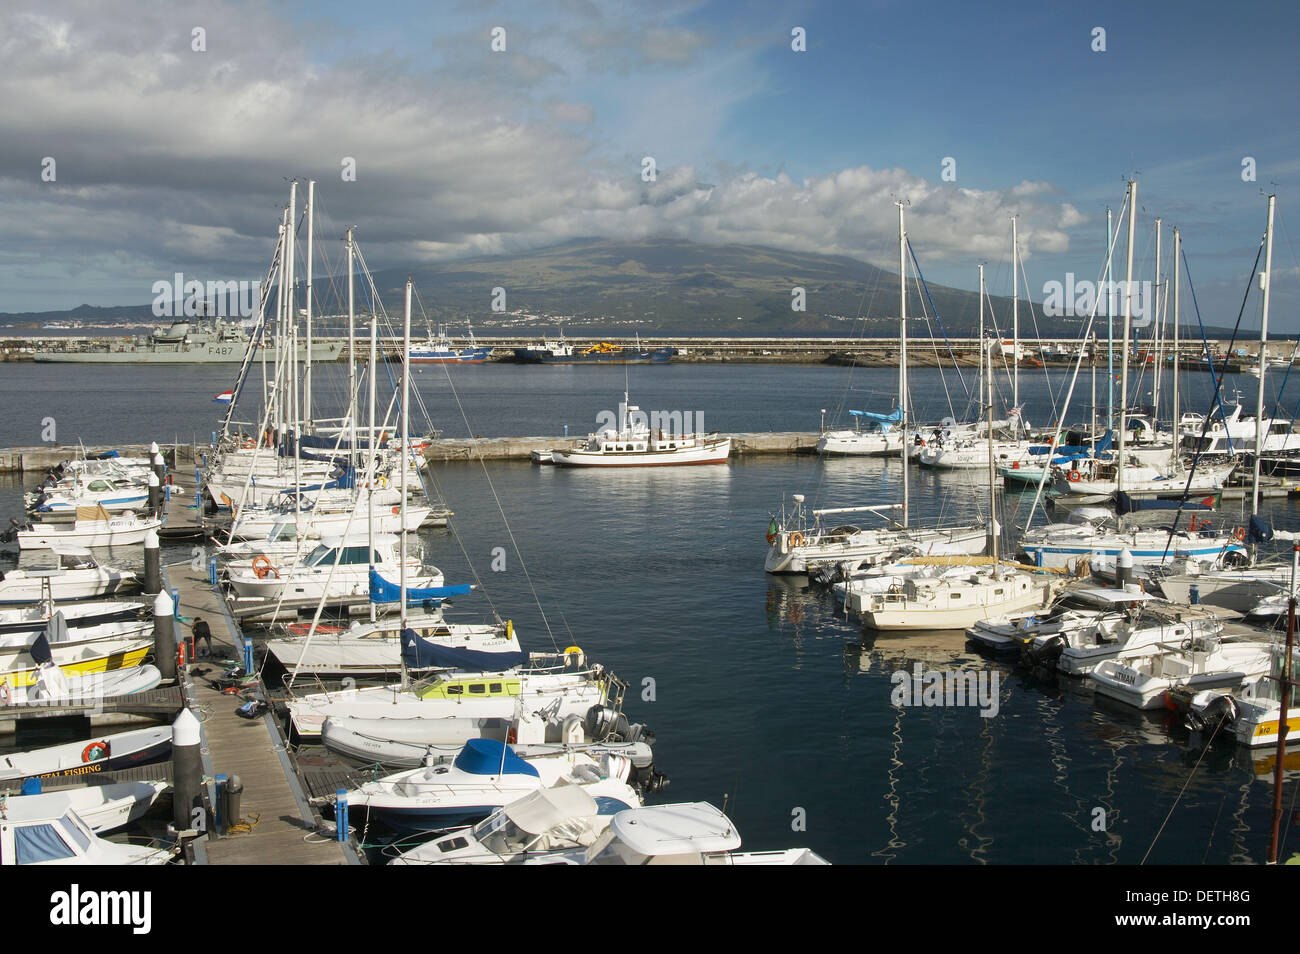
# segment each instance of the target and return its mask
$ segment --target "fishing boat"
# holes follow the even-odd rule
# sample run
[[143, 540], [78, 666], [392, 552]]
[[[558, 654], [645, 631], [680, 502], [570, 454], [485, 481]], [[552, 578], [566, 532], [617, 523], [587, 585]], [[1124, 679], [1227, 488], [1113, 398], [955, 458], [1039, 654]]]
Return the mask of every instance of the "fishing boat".
[[557, 339], [548, 339], [513, 351], [516, 361], [523, 363], [562, 364], [668, 364], [676, 351], [672, 348], [641, 349], [639, 342], [635, 348], [629, 348], [608, 342], [600, 342], [580, 351], [567, 342], [562, 331]]
[[1045, 610], [1035, 609], [1003, 614], [978, 621], [966, 630], [967, 641], [982, 649], [995, 653], [1022, 654], [1025, 646], [1061, 636], [1073, 637], [1075, 633], [1104, 624], [1106, 615], [1121, 616], [1117, 611], [1133, 599], [1141, 600], [1153, 598], [1142, 594], [1131, 594], [1125, 590], [1069, 587]]
[[381, 675], [399, 672], [404, 660], [409, 671], [419, 672], [460, 667], [470, 663], [472, 668], [509, 668], [523, 663], [526, 659], [511, 621], [498, 624], [450, 624], [436, 614], [408, 617], [406, 630], [401, 629], [401, 619], [382, 619], [372, 623], [355, 622], [346, 630], [268, 640], [265, 649], [288, 669], [325, 676]]
[[483, 364], [492, 349], [476, 345], [472, 332], [468, 331], [469, 347], [457, 350], [453, 345], [444, 327], [439, 326], [436, 340], [432, 329], [430, 329], [427, 344], [411, 346], [409, 360], [416, 364]]
[[1193, 693], [1208, 689], [1237, 689], [1251, 677], [1269, 673], [1273, 658], [1273, 647], [1270, 642], [1257, 639], [1236, 641], [1214, 636], [1185, 638], [1179, 644], [1163, 643], [1138, 649], [1100, 662], [1087, 677], [1098, 694], [1139, 709], [1159, 708], [1164, 704], [1167, 691], [1177, 685]]
[[99, 563], [89, 550], [83, 548], [59, 547], [51, 550], [58, 564], [51, 568], [16, 568], [5, 573], [0, 579], [0, 605], [37, 603], [43, 599], [57, 601], [91, 599], [139, 588], [139, 580], [134, 572]]
[[135, 781], [121, 783], [75, 787], [49, 793], [9, 795], [4, 799], [3, 813], [33, 814], [51, 813], [61, 805], [65, 811], [71, 811], [95, 833], [107, 833], [127, 825], [143, 817], [162, 793], [170, 787], [170, 783], [163, 781], [152, 782]]
[[390, 865], [467, 864], [521, 864], [543, 859], [558, 852], [589, 847], [608, 826], [614, 815], [636, 806], [605, 796], [594, 798], [581, 786], [571, 785], [539, 789], [511, 802], [472, 827], [459, 829], [401, 853], [389, 861]]
[[151, 726], [64, 744], [0, 756], [0, 784], [20, 782], [30, 778], [51, 779], [78, 778], [160, 762], [170, 757], [172, 742], [171, 726]]
[[103, 507], [98, 506], [78, 509], [75, 521], [69, 528], [67, 524], [37, 524], [28, 529], [21, 529], [16, 533], [20, 549], [28, 550], [84, 548], [113, 548], [144, 543], [147, 532], [161, 528], [162, 520], [158, 517], [141, 518], [130, 510], [117, 517], [112, 517]]
[[645, 417], [638, 407], [627, 404], [628, 396], [624, 391], [624, 400], [619, 404], [618, 426], [588, 436], [586, 443], [570, 449], [552, 449], [550, 455], [551, 463], [562, 466], [612, 467], [724, 464], [730, 455], [731, 438], [690, 433], [666, 433], [661, 429], [653, 433], [647, 425], [636, 419]]
[[1034, 575], [1012, 567], [995, 563], [989, 566], [976, 566], [961, 574], [906, 579], [895, 588], [870, 596], [860, 610], [865, 626], [878, 630], [899, 631], [968, 629], [981, 619], [1032, 607], [1045, 608], [1051, 604], [1064, 581]]
[[604, 755], [598, 759], [577, 751], [522, 758], [505, 742], [481, 738], [468, 740], [453, 760], [426, 765], [365, 783], [345, 795], [349, 811], [361, 808], [393, 830], [408, 832], [436, 831], [473, 824], [513, 801], [539, 789], [573, 786], [586, 791], [590, 796], [610, 798], [632, 806], [641, 804], [638, 792], [627, 782], [632, 765], [617, 755]]
[[412, 683], [406, 689], [399, 685], [356, 688], [298, 696], [287, 703], [293, 729], [303, 738], [318, 738], [326, 718], [401, 718], [514, 719], [520, 706], [536, 710], [546, 708], [552, 719], [562, 720], [569, 715], [584, 716], [594, 706], [606, 707], [617, 680], [597, 663], [587, 669], [581, 650], [566, 655], [570, 666], [499, 672], [466, 672], [440, 673]]
[[173, 849], [127, 844], [118, 844], [99, 837], [77, 813], [67, 791], [29, 797], [25, 801], [9, 800], [0, 817], [0, 865], [54, 864], [59, 865], [155, 865], [168, 863], [175, 853]]
[[902, 419], [902, 407], [897, 407], [889, 414], [885, 415], [859, 410], [849, 410], [849, 415], [855, 420], [853, 429], [826, 431], [822, 433], [816, 446], [819, 454], [830, 456], [874, 456], [897, 455], [903, 447], [904, 435], [900, 426]]
[[776, 851], [738, 852], [742, 840], [733, 822], [719, 809], [706, 802], [657, 805], [630, 809], [616, 814], [609, 825], [590, 847], [554, 853], [533, 862], [543, 864], [619, 865], [823, 865], [830, 863], [810, 849], [800, 848]]
[[[418, 556], [407, 557], [404, 564], [399, 564], [398, 550], [399, 538], [395, 535], [375, 534], [372, 542], [364, 532], [355, 532], [347, 536], [324, 537], [317, 546], [297, 563], [281, 569], [272, 566], [269, 560], [256, 561], [249, 569], [232, 570], [228, 575], [228, 582], [237, 597], [245, 599], [273, 599], [282, 597], [296, 600], [329, 600], [370, 594], [372, 572], [390, 581], [405, 571], [413, 589], [441, 589], [444, 581], [442, 572], [435, 567], [425, 565]], [[433, 594], [432, 598], [440, 598], [441, 594]]]

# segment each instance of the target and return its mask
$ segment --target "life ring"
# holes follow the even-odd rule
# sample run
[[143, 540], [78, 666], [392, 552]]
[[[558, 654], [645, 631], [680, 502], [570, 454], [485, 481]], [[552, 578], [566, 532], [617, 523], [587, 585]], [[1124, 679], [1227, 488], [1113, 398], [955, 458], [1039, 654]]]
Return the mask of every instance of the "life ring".
[[88, 763], [102, 759], [108, 755], [110, 747], [108, 741], [98, 741], [89, 743], [82, 751], [82, 763]]
[[1194, 514], [1190, 517], [1189, 526], [1189, 532], [1195, 532], [1197, 529], [1197, 520]]
[[178, 670], [183, 670], [186, 664], [186, 659], [187, 655], [186, 648], [186, 644], [183, 640], [178, 644], [177, 653], [177, 666]]
[[256, 576], [259, 580], [264, 579], [269, 575], [273, 575], [275, 579], [279, 579], [279, 575], [278, 571], [271, 563], [268, 557], [263, 554], [259, 554], [252, 560], [252, 569]]
[[1070, 470], [1068, 476], [1068, 480], [1071, 482], [1077, 482], [1081, 481], [1082, 477], [1081, 473], [1077, 470]]
[[563, 655], [566, 667], [569, 663], [571, 656], [575, 657], [575, 664], [582, 665], [584, 658], [584, 654], [580, 647], [574, 645], [565, 648]]
[[790, 535], [789, 540], [790, 546], [795, 547], [801, 546], [804, 542], [804, 538], [800, 531], [795, 531]]
[[382, 489], [387, 488], [388, 483], [386, 477], [381, 476], [376, 479], [375, 483], [377, 487]]
[[1246, 532], [1244, 527], [1237, 527], [1234, 534], [1236, 540], [1239, 542], [1244, 542], [1245, 538]]

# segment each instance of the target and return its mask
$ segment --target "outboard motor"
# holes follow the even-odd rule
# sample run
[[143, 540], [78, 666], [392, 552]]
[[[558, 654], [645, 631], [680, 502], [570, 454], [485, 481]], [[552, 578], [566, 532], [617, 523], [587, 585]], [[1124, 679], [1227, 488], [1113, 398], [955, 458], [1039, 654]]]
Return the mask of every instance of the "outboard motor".
[[642, 787], [645, 794], [652, 795], [662, 792], [669, 785], [669, 780], [665, 774], [651, 769], [647, 774]]
[[1027, 660], [1031, 665], [1048, 668], [1055, 668], [1056, 664], [1066, 645], [1066, 639], [1060, 635], [1056, 635], [1050, 638], [1041, 641], [1029, 641], [1024, 646], [1024, 653]]
[[617, 722], [619, 715], [611, 708], [594, 704], [586, 713], [586, 728], [588, 739], [595, 741], [604, 741], [608, 739]]
[[1185, 726], [1190, 732], [1213, 733], [1225, 726], [1230, 725], [1236, 720], [1238, 713], [1235, 701], [1229, 695], [1219, 695], [1201, 710], [1189, 706], [1184, 719]]

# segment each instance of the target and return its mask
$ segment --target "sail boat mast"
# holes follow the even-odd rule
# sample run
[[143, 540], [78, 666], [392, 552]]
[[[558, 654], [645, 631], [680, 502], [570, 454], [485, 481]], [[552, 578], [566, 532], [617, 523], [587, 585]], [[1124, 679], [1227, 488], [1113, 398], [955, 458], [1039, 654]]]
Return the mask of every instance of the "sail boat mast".
[[[404, 642], [407, 625], [407, 602], [405, 510], [406, 506], [409, 432], [410, 344], [412, 280], [408, 278], [405, 289], [402, 378], [401, 417], [401, 427], [399, 493], [402, 518], [400, 526], [399, 545], [400, 633]], [[407, 686], [408, 676], [405, 659], [403, 655], [401, 676], [403, 689]]]
[[[983, 380], [987, 400], [986, 415], [988, 450], [989, 502], [989, 529], [987, 550], [994, 560], [995, 568], [998, 558], [998, 526], [996, 514], [995, 465], [993, 433], [993, 398], [992, 373]], [[980, 264], [979, 270], [980, 325], [981, 329], [980, 347], [981, 351], [981, 368], [983, 365], [983, 351], [985, 347], [983, 336], [984, 296], [984, 265]]]
[[1119, 446], [1116, 464], [1117, 468], [1116, 488], [1118, 493], [1123, 491], [1123, 480], [1127, 429], [1128, 375], [1128, 357], [1131, 328], [1132, 283], [1137, 183], [1131, 179], [1128, 184], [1128, 195], [1129, 215], [1128, 219], [1123, 319], [1123, 347], [1121, 359], [1121, 389], [1119, 413]]
[[1265, 257], [1265, 269], [1263, 274], [1262, 315], [1258, 363], [1258, 389], [1256, 411], [1256, 436], [1254, 457], [1251, 513], [1254, 517], [1259, 511], [1259, 486], [1265, 434], [1263, 423], [1266, 358], [1266, 348], [1270, 302], [1271, 268], [1275, 206], [1275, 194], [1268, 197], [1268, 209]]
[[900, 291], [900, 340], [899, 363], [899, 404], [901, 411], [900, 427], [903, 437], [901, 445], [902, 477], [902, 501], [903, 509], [902, 526], [906, 529], [909, 525], [910, 502], [909, 498], [908, 455], [909, 450], [907, 438], [909, 420], [908, 407], [907, 338], [907, 303], [906, 260], [905, 255], [906, 237], [904, 215], [904, 205], [901, 200], [896, 203], [898, 207], [900, 269], [899, 273]]
[[1179, 317], [1181, 236], [1179, 228], [1173, 228], [1174, 247], [1173, 252], [1172, 331], [1173, 337], [1172, 391], [1171, 412], [1173, 439], [1173, 463], [1179, 461], [1180, 434], [1179, 430], [1180, 410], [1179, 402], [1180, 342]]
[[314, 180], [309, 180], [306, 216], [307, 235], [306, 252], [306, 298], [305, 337], [306, 345], [304, 391], [304, 419], [309, 431], [313, 426], [312, 370], [313, 320], [313, 296], [312, 291], [314, 244]]
[[1018, 259], [1018, 237], [1017, 216], [1012, 215], [1013, 254], [1012, 264], [1013, 268], [1013, 396], [1012, 407], [1020, 408], [1018, 381], [1019, 358], [1018, 289], [1019, 270]]

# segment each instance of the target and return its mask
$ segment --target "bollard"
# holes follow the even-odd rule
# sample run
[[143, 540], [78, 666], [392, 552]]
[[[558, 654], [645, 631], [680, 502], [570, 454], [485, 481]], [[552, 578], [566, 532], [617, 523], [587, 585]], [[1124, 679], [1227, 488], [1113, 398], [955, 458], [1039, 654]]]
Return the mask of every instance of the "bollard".
[[209, 579], [210, 585], [215, 586], [218, 584], [218, 562], [216, 557], [210, 557], [208, 561]]
[[569, 437], [568, 436], [568, 425], [564, 423], [563, 428], [563, 433], [565, 438]]
[[1189, 600], [1191, 605], [1195, 605], [1199, 604], [1199, 583], [1191, 583], [1189, 589]]
[[163, 512], [163, 497], [160, 478], [155, 474], [151, 472], [148, 477], [148, 507], [154, 516], [160, 516]]
[[342, 843], [348, 840], [348, 813], [347, 790], [339, 787], [336, 791], [336, 807], [335, 812], [336, 820], [337, 840]]
[[226, 807], [227, 829], [241, 821], [241, 797], [243, 789], [242, 781], [239, 775], [232, 774], [227, 778], [226, 789], [227, 794]]
[[1123, 590], [1132, 581], [1133, 571], [1133, 557], [1131, 551], [1126, 548], [1121, 550], [1117, 557], [1116, 564], [1116, 588]]
[[175, 679], [177, 675], [177, 647], [173, 614], [175, 605], [170, 595], [165, 590], [159, 592], [154, 602], [154, 624], [155, 662], [164, 680]]
[[246, 674], [251, 675], [255, 672], [253, 654], [253, 643], [251, 639], [245, 639], [243, 644], [244, 654], [244, 669]]
[[159, 446], [156, 441], [152, 441], [150, 445], [148, 455], [151, 460], [153, 456], [159, 453]]
[[154, 451], [152, 458], [152, 471], [158, 478], [160, 485], [163, 483], [166, 473], [166, 467], [161, 453]]
[[228, 777], [224, 774], [215, 775], [216, 795], [214, 829], [219, 834], [225, 834], [228, 824]]
[[202, 779], [201, 734], [200, 723], [191, 710], [185, 708], [172, 723], [173, 804], [173, 824], [176, 831], [196, 830], [201, 832], [207, 829], [202, 796]]
[[155, 594], [161, 591], [162, 587], [161, 578], [161, 554], [159, 537], [156, 530], [151, 529], [146, 532], [144, 543], [144, 593], [149, 594]]

